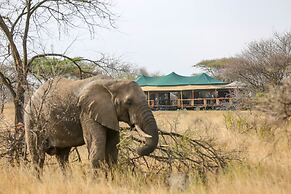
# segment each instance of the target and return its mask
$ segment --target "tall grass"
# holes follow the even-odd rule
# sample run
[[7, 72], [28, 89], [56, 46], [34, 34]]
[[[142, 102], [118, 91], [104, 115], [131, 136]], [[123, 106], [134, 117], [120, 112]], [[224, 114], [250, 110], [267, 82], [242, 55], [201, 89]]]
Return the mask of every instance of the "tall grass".
[[[0, 193], [68, 193], [72, 194], [87, 193], [116, 193], [120, 194], [143, 193], [202, 193], [200, 194], [213, 193], [234, 194], [241, 193], [259, 194], [272, 193], [291, 193], [291, 151], [289, 143], [289, 138], [290, 126], [283, 126], [277, 127], [268, 122], [268, 118], [260, 113], [236, 112], [217, 112], [217, 117], [213, 112], [208, 115], [221, 118], [217, 126], [218, 119], [213, 124], [210, 117], [205, 117], [206, 113], [201, 113], [202, 117], [196, 117], [198, 113], [192, 113], [196, 116], [190, 116], [191, 112], [179, 112], [178, 122], [170, 124], [171, 120], [166, 120], [167, 111], [157, 116], [158, 122], [162, 117], [163, 122], [159, 122], [159, 126], [164, 129], [173, 130], [168, 126], [175, 126], [176, 130], [183, 131], [191, 127], [196, 136], [214, 138], [216, 139], [219, 146], [226, 150], [237, 150], [240, 155], [240, 161], [234, 161], [223, 170], [207, 174], [205, 179], [195, 176], [194, 173], [187, 175], [176, 173], [169, 174], [161, 172], [153, 174], [140, 171], [132, 172], [131, 169], [124, 169], [116, 168], [110, 171], [101, 170], [97, 178], [92, 178], [85, 148], [80, 149], [82, 159], [82, 163], [74, 161], [74, 154], [71, 158], [71, 164], [72, 172], [64, 176], [61, 172], [56, 163], [54, 158], [49, 158], [45, 167], [42, 179], [38, 180], [33, 174], [31, 170], [28, 166], [21, 165], [17, 167], [12, 167], [3, 160], [0, 161]], [[187, 121], [183, 120], [187, 117]], [[188, 123], [186, 126], [184, 122]]]

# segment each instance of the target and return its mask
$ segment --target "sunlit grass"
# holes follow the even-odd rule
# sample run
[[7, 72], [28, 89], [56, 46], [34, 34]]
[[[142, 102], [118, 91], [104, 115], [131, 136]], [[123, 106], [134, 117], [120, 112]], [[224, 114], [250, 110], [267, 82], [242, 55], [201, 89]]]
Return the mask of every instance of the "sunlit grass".
[[[215, 174], [207, 174], [206, 180], [202, 180], [190, 174], [183, 186], [175, 185], [182, 183], [178, 181], [172, 185], [168, 182], [171, 175], [162, 172], [154, 175], [138, 172], [134, 173], [129, 169], [115, 169], [111, 171], [101, 171], [98, 177], [93, 179], [87, 158], [86, 148], [79, 149], [82, 159], [82, 163], [76, 161], [72, 162], [75, 157], [73, 154], [70, 159], [72, 172], [64, 176], [56, 163], [54, 157], [48, 157], [41, 180], [37, 179], [29, 166], [12, 167], [6, 163], [5, 159], [0, 160], [0, 193], [65, 193], [75, 194], [84, 193], [112, 193], [123, 194], [140, 193], [144, 194], [169, 193], [209, 193], [236, 194], [240, 193], [244, 194], [287, 193], [291, 193], [291, 151], [288, 136], [291, 127], [286, 126], [276, 131], [272, 129], [267, 133], [261, 133], [262, 127], [268, 129], [263, 117], [245, 112], [236, 121], [236, 113], [232, 112], [182, 112], [155, 112], [160, 127], [169, 130], [185, 130], [190, 127], [199, 136], [215, 137], [220, 146], [227, 150], [239, 150], [241, 161], [235, 161], [225, 169], [220, 171]], [[170, 127], [175, 125], [175, 129]], [[178, 123], [170, 123], [174, 121]]]

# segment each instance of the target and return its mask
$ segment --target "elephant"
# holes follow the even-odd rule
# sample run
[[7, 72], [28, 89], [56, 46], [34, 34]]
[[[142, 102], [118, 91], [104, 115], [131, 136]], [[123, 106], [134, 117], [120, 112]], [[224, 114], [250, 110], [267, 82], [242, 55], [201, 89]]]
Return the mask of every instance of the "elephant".
[[81, 80], [74, 80], [58, 77], [46, 82], [35, 91], [25, 107], [24, 117], [26, 142], [31, 158], [33, 164], [40, 172], [44, 164], [46, 154], [55, 155], [60, 166], [63, 170], [67, 167], [68, 163], [69, 154], [72, 147], [80, 146], [85, 144], [88, 151], [88, 158], [93, 169], [97, 169], [103, 161], [110, 166], [117, 163], [118, 155], [118, 150], [117, 145], [120, 141], [119, 126], [119, 121], [125, 122], [131, 127], [141, 130], [145, 136], [145, 143], [135, 151], [141, 156], [148, 155], [156, 149], [158, 142], [158, 129], [156, 121], [147, 103], [146, 97], [143, 91], [136, 82], [124, 80], [102, 79], [95, 77], [88, 78]]

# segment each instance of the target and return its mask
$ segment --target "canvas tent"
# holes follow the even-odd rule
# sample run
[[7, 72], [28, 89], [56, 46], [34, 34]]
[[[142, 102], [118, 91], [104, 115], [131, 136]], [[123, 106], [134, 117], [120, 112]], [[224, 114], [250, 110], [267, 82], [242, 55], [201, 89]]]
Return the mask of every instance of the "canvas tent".
[[204, 73], [192, 76], [182, 76], [173, 72], [169, 74], [164, 76], [147, 76], [143, 75], [139, 76], [136, 81], [141, 87], [146, 94], [148, 99], [149, 106], [154, 109], [178, 109], [185, 108], [189, 109], [202, 108], [215, 108], [220, 107], [225, 102], [229, 103], [231, 100], [230, 95], [232, 88], [227, 86], [230, 84], [212, 77]]
[[174, 72], [171, 73], [165, 76], [159, 76], [153, 77], [142, 75], [135, 81], [141, 86], [173, 86], [192, 85], [223, 85], [228, 84], [224, 82], [211, 77], [205, 73], [200, 74], [192, 76], [183, 76], [179, 75]]

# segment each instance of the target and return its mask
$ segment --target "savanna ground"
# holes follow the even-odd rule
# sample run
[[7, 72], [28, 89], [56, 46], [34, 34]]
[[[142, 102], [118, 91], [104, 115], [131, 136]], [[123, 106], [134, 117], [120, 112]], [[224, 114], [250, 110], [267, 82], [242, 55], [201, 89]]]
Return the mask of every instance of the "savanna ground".
[[[53, 158], [47, 160], [42, 181], [38, 180], [31, 172], [30, 168], [23, 165], [19, 167], [12, 167], [3, 160], [0, 161], [0, 193], [68, 193], [72, 194], [77, 193], [116, 193], [120, 194], [141, 193], [153, 194], [160, 193], [221, 193], [225, 194], [236, 193], [248, 193], [252, 194], [257, 193], [263, 194], [268, 193], [291, 193], [291, 130], [291, 126], [273, 124], [272, 120], [266, 115], [259, 112], [241, 111], [173, 111], [171, 112], [161, 111], [154, 112], [159, 128], [169, 131], [175, 131], [182, 133], [185, 131], [191, 132], [196, 137], [210, 137], [215, 139], [217, 146], [224, 150], [236, 150], [238, 154], [239, 160], [231, 162], [226, 168], [214, 174], [207, 174], [204, 181], [190, 175], [184, 183], [177, 174], [173, 188], [169, 187], [164, 174], [157, 174], [153, 176], [147, 176], [147, 174], [138, 173], [134, 174], [129, 171], [123, 171], [119, 169], [115, 169], [107, 177], [100, 175], [99, 178], [93, 179], [88, 175], [89, 165], [85, 148], [79, 148], [82, 160], [82, 163], [75, 161], [76, 155], [72, 153], [71, 162], [72, 172], [66, 176], [62, 175], [61, 171]], [[13, 120], [13, 108], [9, 103], [5, 110], [3, 121], [10, 122]], [[182, 190], [177, 189], [180, 183], [184, 185]]]

